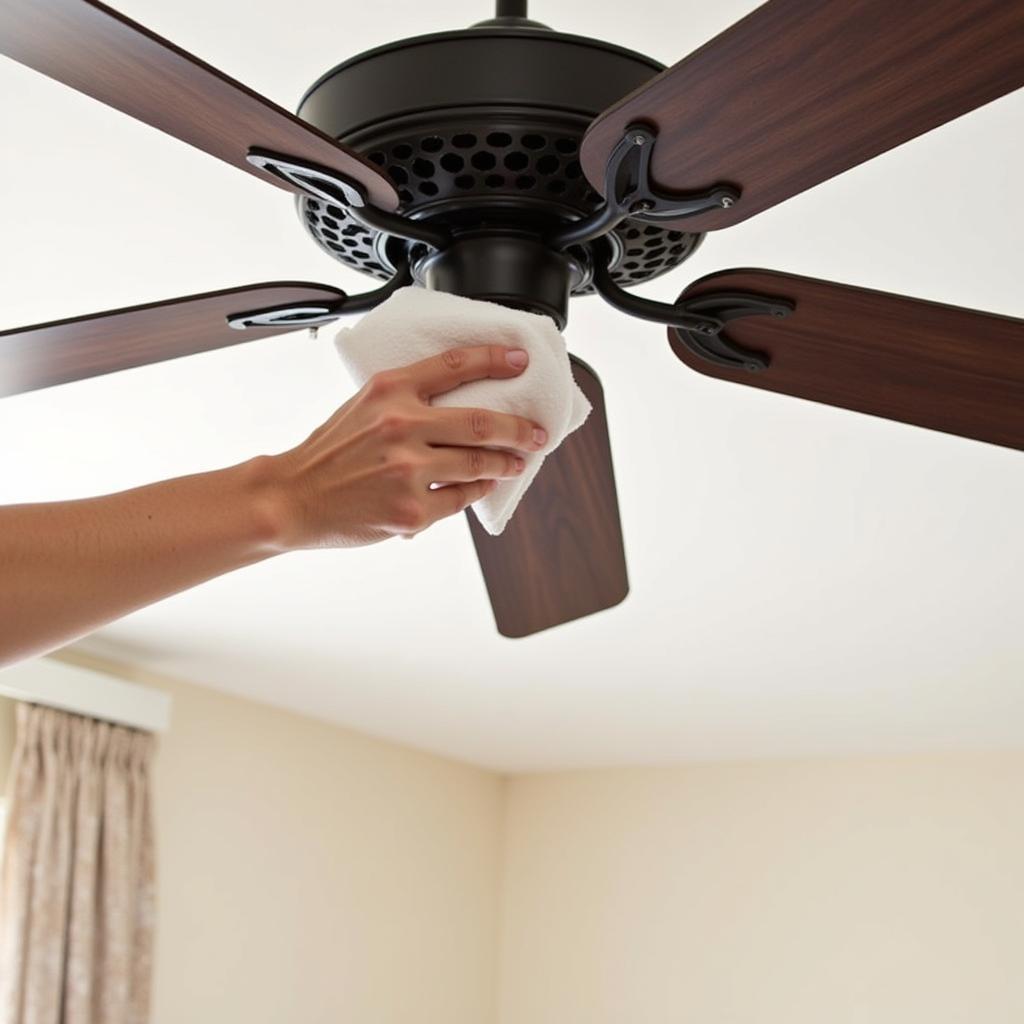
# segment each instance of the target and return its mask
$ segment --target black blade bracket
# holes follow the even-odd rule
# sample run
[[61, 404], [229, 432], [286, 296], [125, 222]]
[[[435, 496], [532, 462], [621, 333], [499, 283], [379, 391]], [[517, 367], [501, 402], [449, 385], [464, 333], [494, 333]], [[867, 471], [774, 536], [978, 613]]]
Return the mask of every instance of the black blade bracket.
[[722, 324], [721, 328], [709, 334], [678, 324], [671, 325], [677, 339], [692, 352], [706, 361], [721, 366], [744, 369], [757, 374], [770, 368], [770, 356], [740, 345], [722, 333], [724, 326], [735, 319], [753, 316], [787, 317], [795, 310], [795, 303], [776, 298], [766, 298], [747, 293], [721, 292], [683, 300], [679, 304], [691, 314], [707, 314]]
[[229, 327], [239, 330], [273, 327], [299, 329], [305, 327], [313, 329], [335, 321], [344, 316], [366, 312], [382, 303], [398, 290], [413, 283], [408, 258], [403, 258], [393, 277], [379, 288], [354, 295], [347, 295], [335, 302], [315, 303], [295, 303], [228, 315], [226, 320]]
[[451, 234], [445, 229], [429, 223], [382, 210], [370, 204], [366, 189], [359, 183], [332, 170], [301, 160], [254, 147], [250, 149], [246, 158], [249, 163], [263, 171], [281, 179], [311, 198], [345, 206], [351, 215], [365, 226], [411, 242], [420, 242], [437, 249], [444, 249], [451, 241]]
[[341, 314], [341, 303], [319, 305], [295, 304], [245, 313], [229, 315], [226, 319], [229, 328], [240, 330], [256, 327], [289, 327], [293, 328], [314, 327], [335, 321]]
[[595, 254], [594, 283], [597, 292], [613, 307], [632, 316], [669, 326], [681, 344], [698, 357], [716, 365], [758, 373], [769, 370], [771, 360], [767, 354], [747, 348], [731, 340], [724, 332], [726, 325], [736, 319], [753, 316], [787, 317], [796, 309], [795, 303], [787, 299], [761, 296], [744, 292], [717, 292], [681, 299], [673, 305], [642, 298], [624, 290], [612, 279], [607, 263], [607, 245], [600, 243]]
[[547, 244], [562, 249], [594, 240], [608, 233], [628, 217], [657, 221], [661, 219], [675, 221], [716, 209], [732, 207], [740, 198], [739, 189], [722, 183], [702, 192], [669, 194], [660, 191], [653, 184], [650, 173], [651, 158], [657, 139], [657, 131], [643, 124], [634, 124], [629, 126], [610, 154], [605, 168], [604, 203], [588, 216], [564, 225], [549, 234], [546, 239]]

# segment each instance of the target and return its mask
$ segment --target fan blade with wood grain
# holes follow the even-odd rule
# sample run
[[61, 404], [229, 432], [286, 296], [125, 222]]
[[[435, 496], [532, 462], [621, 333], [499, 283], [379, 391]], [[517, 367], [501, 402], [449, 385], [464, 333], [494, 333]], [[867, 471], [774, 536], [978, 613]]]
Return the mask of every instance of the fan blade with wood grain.
[[615, 606], [625, 598], [629, 589], [603, 391], [595, 371], [575, 357], [571, 357], [574, 377], [594, 408], [589, 417], [545, 462], [504, 532], [498, 538], [487, 534], [470, 511], [467, 515], [499, 632], [506, 637], [522, 637]]
[[294, 115], [96, 0], [0, 0], [0, 52], [50, 77], [280, 187], [293, 190], [292, 184], [247, 162], [249, 148], [256, 147], [313, 163], [362, 184], [374, 206], [391, 212], [399, 205], [393, 185], [370, 163]]
[[769, 368], [756, 373], [716, 365], [691, 352], [672, 327], [668, 335], [675, 355], [692, 368], [713, 377], [1017, 449], [1024, 449], [1024, 320], [798, 276], [762, 270], [731, 270], [702, 278], [685, 289], [682, 298], [741, 292], [794, 302], [796, 308], [788, 317], [754, 316], [729, 321], [724, 332], [732, 342], [770, 356]]
[[[737, 187], [742, 194], [731, 207], [695, 215], [676, 223], [694, 232], [728, 227], [1024, 85], [1024, 1], [1011, 0], [771, 0], [605, 112], [590, 125], [581, 148], [581, 164], [590, 183], [603, 192], [607, 159], [628, 126], [638, 122], [658, 130], [650, 166], [655, 185], [666, 191], [694, 192], [719, 184]], [[914, 181], [893, 184], [912, 201]]]
[[345, 293], [327, 286], [301, 283], [271, 283], [212, 292], [0, 332], [0, 397], [220, 348], [297, 329], [295, 325], [253, 326], [240, 330], [229, 327], [227, 316], [299, 303], [337, 304], [346, 298]]

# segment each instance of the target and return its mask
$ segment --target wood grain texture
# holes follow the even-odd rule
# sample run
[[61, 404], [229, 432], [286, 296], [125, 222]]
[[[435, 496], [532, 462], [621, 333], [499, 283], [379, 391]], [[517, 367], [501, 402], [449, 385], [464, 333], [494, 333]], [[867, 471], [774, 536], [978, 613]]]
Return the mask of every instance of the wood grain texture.
[[[652, 176], [665, 191], [693, 191], [723, 183], [741, 188], [742, 196], [734, 206], [678, 221], [686, 230], [707, 231], [732, 225], [1024, 85], [1024, 2], [1020, 0], [772, 0], [599, 116], [588, 130], [581, 149], [582, 167], [594, 187], [603, 191], [605, 162], [627, 125], [643, 121], [660, 132], [652, 157]], [[911, 196], [914, 181], [892, 183]]]
[[389, 211], [398, 207], [398, 193], [377, 168], [294, 115], [96, 0], [0, 0], [0, 52], [46, 75], [280, 187], [290, 189], [289, 184], [248, 164], [245, 156], [255, 146], [312, 162], [355, 179], [367, 189], [374, 205]]
[[1024, 449], [1024, 320], [1007, 317], [818, 280], [761, 270], [732, 270], [700, 279], [682, 293], [686, 298], [717, 291], [745, 291], [795, 301], [796, 309], [788, 318], [754, 317], [730, 322], [725, 333], [741, 345], [770, 354], [771, 366], [764, 372], [752, 373], [715, 366], [692, 354], [669, 330], [673, 352], [692, 368], [713, 377], [1017, 449]]
[[274, 283], [224, 290], [0, 332], [0, 397], [233, 345], [297, 329], [293, 327], [231, 329], [225, 320], [229, 315], [265, 309], [293, 302], [333, 302], [344, 298], [344, 293], [326, 286], [298, 283]]
[[568, 437], [546, 461], [503, 534], [496, 538], [484, 531], [470, 511], [467, 515], [499, 632], [506, 637], [522, 637], [612, 607], [625, 599], [629, 588], [602, 386], [594, 371], [572, 356], [573, 374], [594, 408], [584, 425]]

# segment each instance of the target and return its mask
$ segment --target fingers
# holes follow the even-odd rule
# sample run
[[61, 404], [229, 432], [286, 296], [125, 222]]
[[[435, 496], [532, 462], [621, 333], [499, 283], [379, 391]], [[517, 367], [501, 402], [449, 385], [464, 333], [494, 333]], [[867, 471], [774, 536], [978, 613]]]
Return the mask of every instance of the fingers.
[[436, 488], [429, 492], [428, 505], [431, 522], [460, 513], [471, 504], [490, 493], [496, 485], [495, 480], [479, 480], [471, 482], [456, 483]]
[[509, 414], [493, 412], [489, 410], [465, 408], [435, 408], [430, 409], [429, 418], [425, 420], [424, 438], [429, 444], [455, 446], [484, 446], [502, 448], [511, 448], [531, 452], [539, 450], [547, 442], [547, 435], [542, 427], [530, 420]]
[[525, 466], [524, 460], [516, 454], [477, 447], [434, 448], [430, 462], [430, 470], [434, 482], [454, 483], [513, 478], [521, 474]]
[[454, 347], [453, 348], [405, 368], [403, 374], [411, 383], [422, 400], [426, 401], [434, 396], [451, 390], [463, 383], [488, 378], [505, 379], [517, 376], [523, 371], [528, 363], [528, 355], [524, 350], [497, 346]]
[[430, 489], [422, 503], [417, 501], [415, 515], [411, 515], [396, 533], [406, 539], [412, 539], [439, 520], [458, 514], [471, 504], [492, 492], [498, 483], [497, 479], [480, 479], [471, 481], [447, 483]]

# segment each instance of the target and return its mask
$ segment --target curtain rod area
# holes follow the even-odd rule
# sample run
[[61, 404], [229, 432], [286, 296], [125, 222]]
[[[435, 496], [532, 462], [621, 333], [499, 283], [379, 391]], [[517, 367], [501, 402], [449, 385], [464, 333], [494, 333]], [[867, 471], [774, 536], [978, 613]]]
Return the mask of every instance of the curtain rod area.
[[150, 732], [166, 732], [170, 726], [171, 696], [156, 689], [124, 681], [102, 673], [46, 657], [41, 657], [0, 670], [0, 695], [23, 701], [42, 705]]

